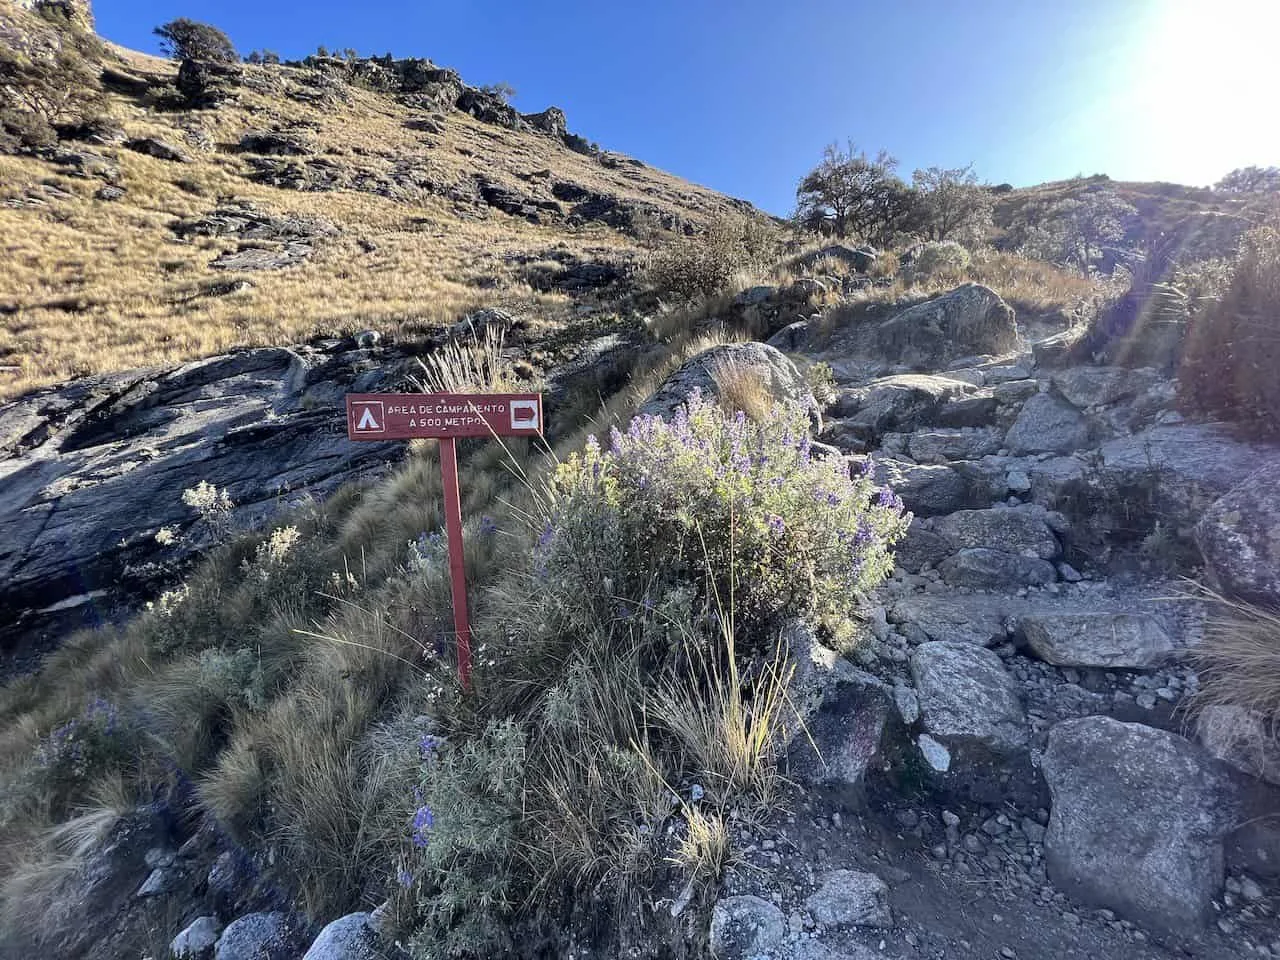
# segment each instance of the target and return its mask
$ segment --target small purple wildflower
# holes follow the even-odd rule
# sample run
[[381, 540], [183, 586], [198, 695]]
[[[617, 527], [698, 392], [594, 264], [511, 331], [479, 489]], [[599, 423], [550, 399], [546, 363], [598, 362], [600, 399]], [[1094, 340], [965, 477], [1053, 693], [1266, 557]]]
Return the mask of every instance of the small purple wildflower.
[[397, 875], [397, 881], [402, 888], [408, 889], [412, 887], [414, 882], [414, 876], [412, 872], [406, 869], [401, 869]]
[[428, 835], [434, 824], [434, 816], [430, 808], [424, 805], [418, 808], [414, 815], [412, 822], [412, 833], [411, 838], [414, 845], [420, 848], [427, 847], [429, 839]]
[[771, 532], [776, 536], [780, 536], [785, 532], [786, 526], [783, 518], [775, 514], [770, 514], [767, 519], [767, 524]]
[[485, 514], [481, 519], [479, 527], [479, 532], [481, 536], [491, 536], [497, 531], [497, 525], [493, 518]]
[[443, 743], [442, 739], [436, 736], [427, 734], [421, 737], [418, 744], [420, 757], [424, 760], [431, 759], [435, 754]]

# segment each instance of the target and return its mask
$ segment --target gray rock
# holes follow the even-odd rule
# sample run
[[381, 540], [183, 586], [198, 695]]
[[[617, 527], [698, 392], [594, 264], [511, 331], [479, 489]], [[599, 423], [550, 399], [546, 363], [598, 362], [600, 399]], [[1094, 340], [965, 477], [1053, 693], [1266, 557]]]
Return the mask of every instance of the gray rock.
[[911, 434], [908, 440], [908, 453], [919, 463], [945, 463], [956, 460], [971, 460], [996, 453], [1002, 447], [1002, 437], [996, 430], [989, 428], [977, 430], [956, 429], [924, 431]]
[[805, 905], [818, 924], [827, 927], [863, 926], [891, 927], [893, 923], [888, 897], [889, 889], [886, 883], [874, 874], [849, 870], [836, 870], [829, 874], [817, 891], [807, 898]]
[[996, 654], [987, 649], [963, 642], [929, 642], [919, 646], [911, 656], [910, 667], [917, 689], [925, 731], [946, 746], [976, 745], [995, 754], [1015, 754], [1028, 748], [1028, 736], [1025, 717], [1015, 681]]
[[125, 148], [165, 161], [180, 163], [187, 163], [191, 160], [183, 150], [161, 139], [150, 137], [144, 137], [127, 140], [124, 144]]
[[892, 357], [895, 363], [917, 370], [939, 370], [958, 359], [976, 354], [1005, 354], [1017, 347], [1017, 326], [1013, 310], [989, 288], [975, 283], [966, 283], [935, 299], [909, 308], [879, 326], [875, 337], [883, 356]]
[[991, 589], [1043, 585], [1056, 581], [1056, 570], [1052, 563], [1041, 559], [985, 548], [965, 548], [943, 561], [937, 568], [945, 581], [950, 585], [982, 589]]
[[1078, 410], [1051, 394], [1037, 394], [1026, 402], [1006, 437], [1006, 445], [1011, 452], [1017, 455], [1046, 452], [1066, 454], [1087, 446], [1089, 438], [1088, 424]]
[[[182, 501], [183, 491], [205, 481], [226, 491], [234, 503], [228, 525], [234, 530], [257, 526], [275, 516], [292, 498], [327, 495], [343, 484], [376, 471], [398, 455], [398, 443], [349, 443], [341, 398], [371, 359], [367, 351], [327, 354], [312, 350], [258, 349], [173, 366], [84, 379], [32, 393], [0, 408], [0, 591], [0, 607], [12, 614], [0, 619], [0, 645], [80, 623], [82, 617], [103, 615], [102, 596], [122, 606], [150, 594], [169, 572], [208, 548], [216, 532]], [[394, 355], [360, 385], [375, 390], [394, 374]], [[178, 535], [168, 546], [157, 543], [155, 535], [163, 527]]]
[[1081, 409], [1093, 406], [1111, 405], [1121, 400], [1131, 398], [1155, 386], [1161, 379], [1156, 371], [1149, 369], [1136, 369], [1121, 367], [1078, 366], [1055, 373], [1052, 378], [1053, 386], [1068, 402]]
[[992, 393], [996, 401], [1003, 405], [1013, 405], [1020, 404], [1039, 393], [1039, 382], [1031, 379], [1022, 379], [1003, 382], [993, 387]]
[[864, 428], [873, 437], [893, 430], [910, 431], [931, 422], [945, 402], [971, 395], [978, 389], [966, 382], [942, 376], [918, 374], [904, 374], [876, 379], [865, 385], [840, 391], [835, 406], [836, 415], [847, 418], [851, 424]]
[[718, 371], [727, 369], [759, 380], [762, 387], [776, 400], [796, 403], [808, 412], [816, 432], [821, 432], [822, 420], [820, 409], [809, 388], [804, 376], [790, 359], [773, 347], [757, 342], [719, 345], [692, 358], [670, 376], [639, 409], [640, 414], [668, 418], [685, 403], [696, 388], [705, 399], [720, 398], [721, 390], [716, 378]]
[[162, 895], [171, 889], [175, 880], [174, 871], [165, 867], [156, 867], [150, 873], [136, 892], [136, 897], [145, 898]]
[[273, 248], [257, 247], [248, 247], [232, 252], [223, 253], [209, 263], [215, 269], [242, 272], [248, 272], [264, 270], [278, 270], [304, 262], [313, 254], [314, 248], [310, 243], [291, 242]]
[[713, 909], [710, 930], [710, 948], [712, 956], [720, 960], [753, 960], [781, 948], [787, 935], [786, 921], [781, 909], [755, 895], [726, 897], [718, 901]]
[[1088, 905], [1108, 909], [1163, 934], [1194, 935], [1211, 915], [1212, 901], [1224, 884], [1223, 837], [1232, 816], [1214, 760], [1183, 738], [1157, 729], [1096, 716], [1057, 724], [1052, 730], [1041, 765], [1054, 799], [1044, 847], [1050, 878], [1067, 895]]
[[873, 466], [873, 476], [877, 484], [888, 485], [903, 501], [907, 509], [919, 516], [931, 516], [950, 513], [968, 507], [980, 506], [990, 502], [983, 492], [950, 467], [939, 465], [919, 465], [905, 461], [876, 457]]
[[1196, 716], [1196, 735], [1210, 754], [1247, 774], [1280, 786], [1280, 744], [1262, 715], [1240, 706], [1215, 704], [1203, 707]]
[[1160, 624], [1149, 615], [1096, 611], [1024, 615], [1019, 621], [1028, 646], [1041, 659], [1056, 666], [1139, 669], [1154, 668], [1167, 659], [1174, 650], [1174, 644]]
[[888, 619], [893, 623], [913, 625], [930, 639], [937, 641], [954, 641], [986, 646], [1005, 639], [1006, 633], [1004, 621], [1007, 614], [1001, 603], [994, 602], [989, 597], [948, 595], [914, 594], [896, 601], [888, 610]]
[[931, 769], [937, 773], [944, 774], [950, 770], [951, 762], [951, 755], [949, 749], [929, 734], [922, 734], [917, 736], [917, 745], [922, 756]]
[[294, 924], [286, 914], [274, 912], [248, 914], [231, 922], [222, 933], [215, 946], [214, 960], [294, 960], [300, 947], [299, 937]]
[[388, 954], [369, 925], [370, 913], [359, 912], [347, 915], [332, 922], [325, 926], [305, 954], [302, 960], [385, 960]]
[[775, 294], [777, 287], [765, 285], [757, 285], [743, 291], [734, 298], [734, 303], [741, 306], [756, 306], [766, 302]]
[[895, 564], [912, 573], [918, 573], [925, 566], [935, 567], [955, 550], [946, 539], [927, 527], [917, 518], [912, 521], [903, 540], [898, 543], [895, 554]]
[[1280, 605], [1280, 477], [1272, 467], [1254, 473], [1211, 505], [1195, 528], [1196, 540], [1211, 575], [1223, 592], [1248, 601], [1273, 606]]
[[987, 548], [1028, 557], [1050, 560], [1059, 555], [1061, 548], [1056, 536], [1044, 521], [1024, 509], [997, 508], [993, 509], [958, 511], [931, 521], [931, 529], [948, 541], [953, 551], [975, 548]]
[[891, 688], [874, 677], [859, 671], [827, 649], [815, 647], [813, 655], [799, 660], [788, 698], [804, 718], [803, 726], [795, 722], [786, 759], [787, 774], [794, 782], [834, 792], [844, 803], [855, 804], [864, 798], [867, 776], [883, 765], [892, 748], [897, 730], [896, 707]]
[[1108, 492], [1138, 485], [1154, 489], [1156, 509], [1173, 513], [1180, 518], [1200, 520], [1203, 508], [1241, 483], [1241, 478], [1250, 478], [1263, 470], [1280, 471], [1280, 451], [1274, 447], [1246, 443], [1236, 439], [1226, 428], [1209, 424], [1182, 424], [1153, 427], [1130, 436], [1108, 441], [1101, 446], [1100, 482]]
[[200, 916], [174, 937], [170, 945], [170, 952], [176, 960], [207, 960], [212, 956], [215, 944], [223, 927], [215, 916]]

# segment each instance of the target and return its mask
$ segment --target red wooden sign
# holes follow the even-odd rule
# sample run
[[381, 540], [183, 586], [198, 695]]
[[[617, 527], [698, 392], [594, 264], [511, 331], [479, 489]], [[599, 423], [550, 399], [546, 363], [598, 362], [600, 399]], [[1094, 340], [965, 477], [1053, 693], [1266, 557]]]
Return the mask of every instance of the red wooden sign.
[[439, 394], [351, 394], [346, 396], [347, 429], [350, 441], [374, 441], [421, 438], [440, 438], [445, 521], [449, 550], [451, 590], [458, 654], [459, 679], [463, 688], [468, 689], [471, 663], [469, 618], [467, 606], [460, 498], [457, 467], [456, 437], [533, 436], [544, 432], [541, 394]]
[[346, 396], [348, 435], [351, 440], [394, 440], [399, 439], [523, 435], [539, 435], [542, 431], [542, 399], [540, 394], [351, 394]]

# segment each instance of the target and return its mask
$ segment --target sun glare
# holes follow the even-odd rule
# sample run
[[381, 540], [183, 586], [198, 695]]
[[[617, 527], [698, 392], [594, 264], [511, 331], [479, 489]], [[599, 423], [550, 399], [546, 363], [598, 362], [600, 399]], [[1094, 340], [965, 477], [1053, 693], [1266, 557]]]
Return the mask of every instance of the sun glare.
[[1166, 179], [1208, 185], [1234, 166], [1280, 164], [1280, 124], [1275, 123], [1275, 39], [1280, 33], [1280, 3], [1275, 0], [1223, 0], [1209, 5], [1195, 0], [1164, 0], [1151, 4], [1136, 34], [1127, 92], [1117, 91], [1116, 96], [1125, 106], [1120, 136], [1128, 141], [1133, 156]]

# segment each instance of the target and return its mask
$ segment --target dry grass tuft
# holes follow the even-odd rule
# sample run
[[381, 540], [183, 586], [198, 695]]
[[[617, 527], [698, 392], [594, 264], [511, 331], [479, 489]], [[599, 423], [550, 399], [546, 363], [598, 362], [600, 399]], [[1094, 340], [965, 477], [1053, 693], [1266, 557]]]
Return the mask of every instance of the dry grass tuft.
[[1200, 678], [1199, 705], [1234, 706], [1257, 712], [1274, 731], [1280, 723], [1280, 612], [1223, 596], [1205, 587], [1198, 587], [1196, 592], [1213, 604], [1213, 612], [1206, 620], [1204, 638], [1195, 651], [1195, 660]]
[[733, 415], [740, 411], [754, 422], [760, 422], [769, 415], [775, 401], [764, 378], [758, 370], [726, 358], [721, 358], [708, 371], [717, 388], [717, 397], [722, 407], [728, 414]]

